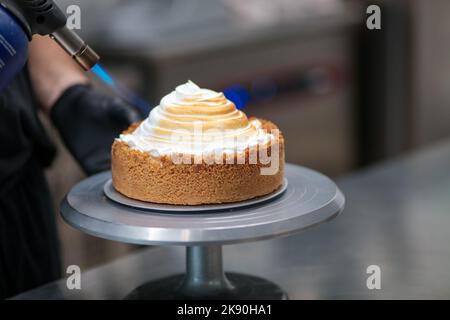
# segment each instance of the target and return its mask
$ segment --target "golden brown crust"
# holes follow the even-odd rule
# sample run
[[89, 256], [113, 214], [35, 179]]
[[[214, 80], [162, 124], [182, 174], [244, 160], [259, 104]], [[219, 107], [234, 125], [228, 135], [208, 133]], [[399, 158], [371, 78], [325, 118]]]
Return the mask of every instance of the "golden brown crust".
[[[235, 202], [250, 199], [268, 194], [279, 188], [283, 182], [284, 172], [284, 139], [280, 133], [279, 143], [279, 169], [274, 175], [261, 175], [261, 168], [269, 166], [260, 163], [259, 158], [257, 164], [249, 164], [249, 150], [246, 151], [245, 164], [208, 164], [204, 162], [200, 164], [174, 164], [170, 156], [156, 158], [147, 153], [130, 149], [126, 143], [119, 141], [115, 141], [112, 148], [112, 170], [113, 184], [118, 191], [128, 197], [135, 199], [149, 202], [182, 205], [193, 205]], [[278, 129], [274, 124], [268, 121], [261, 120], [264, 130]], [[124, 133], [131, 133], [137, 128], [138, 124], [134, 124]], [[275, 145], [270, 145], [266, 153], [270, 155]]]

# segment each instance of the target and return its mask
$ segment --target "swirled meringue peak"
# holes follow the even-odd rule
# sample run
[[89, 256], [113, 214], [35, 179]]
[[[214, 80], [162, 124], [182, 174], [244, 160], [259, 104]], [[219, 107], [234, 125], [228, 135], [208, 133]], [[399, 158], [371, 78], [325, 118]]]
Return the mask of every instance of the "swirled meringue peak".
[[227, 153], [243, 151], [249, 147], [268, 143], [274, 136], [264, 131], [260, 122], [256, 120], [250, 122], [245, 114], [237, 109], [233, 102], [229, 101], [223, 94], [207, 89], [202, 89], [190, 80], [187, 83], [179, 86], [161, 100], [160, 105], [154, 108], [147, 119], [143, 121], [133, 133], [121, 135], [119, 140], [125, 142], [130, 148], [149, 153], [153, 156], [160, 156], [174, 153], [195, 154], [202, 154], [214, 152], [223, 152]]

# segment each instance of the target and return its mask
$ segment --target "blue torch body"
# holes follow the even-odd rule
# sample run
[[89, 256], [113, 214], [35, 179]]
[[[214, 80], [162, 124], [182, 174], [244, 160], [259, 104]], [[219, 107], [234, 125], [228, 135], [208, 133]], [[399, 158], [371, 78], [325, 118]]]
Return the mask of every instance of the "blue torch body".
[[7, 87], [15, 76], [25, 65], [28, 55], [28, 39], [27, 34], [21, 24], [7, 9], [0, 5], [0, 93]]
[[67, 28], [66, 23], [67, 19], [65, 15], [57, 5], [51, 0], [0, 0], [0, 92], [6, 88], [17, 73], [22, 69], [26, 62], [28, 55], [28, 42], [32, 40], [32, 36], [36, 34], [44, 36], [48, 35], [53, 39], [78, 63], [83, 70], [87, 71], [97, 64], [99, 58], [98, 54], [87, 45], [74, 31]]

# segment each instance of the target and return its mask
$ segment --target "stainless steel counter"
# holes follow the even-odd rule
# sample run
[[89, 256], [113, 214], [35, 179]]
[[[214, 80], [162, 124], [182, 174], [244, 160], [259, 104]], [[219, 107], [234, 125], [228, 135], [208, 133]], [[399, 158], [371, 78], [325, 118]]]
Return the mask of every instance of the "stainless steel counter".
[[[355, 174], [339, 181], [340, 186], [346, 195], [347, 207], [343, 214], [333, 221], [290, 237], [255, 243], [228, 246], [224, 248], [224, 262], [226, 270], [248, 273], [269, 279], [281, 285], [288, 293], [291, 299], [335, 299], [360, 298], [364, 299], [395, 298], [450, 298], [450, 141]], [[68, 291], [64, 279], [16, 297], [18, 299], [119, 299], [144, 282], [184, 271], [184, 248], [159, 248], [147, 249], [95, 269], [83, 272], [81, 291]], [[366, 286], [366, 268], [370, 265], [378, 265], [381, 269], [381, 290], [369, 290]]]

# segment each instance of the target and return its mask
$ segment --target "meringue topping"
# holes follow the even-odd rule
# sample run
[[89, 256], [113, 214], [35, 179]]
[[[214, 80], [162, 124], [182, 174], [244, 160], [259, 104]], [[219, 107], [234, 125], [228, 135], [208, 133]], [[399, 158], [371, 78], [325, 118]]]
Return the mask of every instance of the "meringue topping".
[[201, 88], [191, 81], [179, 86], [172, 92], [163, 98], [158, 106], [151, 111], [149, 116], [133, 133], [120, 136], [120, 140], [128, 144], [131, 148], [150, 153], [153, 157], [175, 153], [198, 154], [221, 151], [226, 153], [239, 151], [255, 145], [268, 143], [274, 136], [264, 131], [260, 122], [256, 120], [250, 121], [244, 113], [236, 108], [235, 104], [226, 98], [223, 93]]

